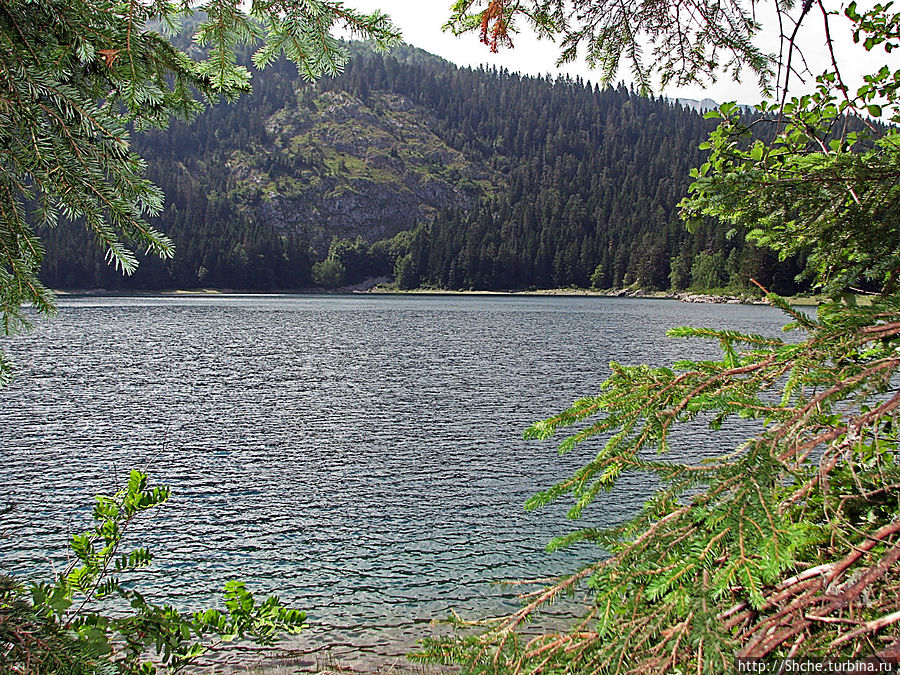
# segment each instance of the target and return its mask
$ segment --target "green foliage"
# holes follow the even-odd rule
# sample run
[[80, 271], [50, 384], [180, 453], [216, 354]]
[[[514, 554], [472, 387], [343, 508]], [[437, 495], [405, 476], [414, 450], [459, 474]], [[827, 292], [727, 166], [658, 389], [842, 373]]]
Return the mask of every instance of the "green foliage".
[[342, 285], [344, 281], [346, 270], [344, 266], [339, 259], [329, 257], [325, 260], [314, 264], [312, 269], [313, 279], [317, 285], [327, 288], [335, 288]]
[[210, 608], [188, 617], [169, 605], [156, 605], [134, 588], [142, 570], [153, 561], [148, 548], [125, 549], [125, 538], [135, 518], [162, 505], [169, 497], [168, 487], [149, 487], [146, 474], [132, 470], [126, 487], [112, 496], [97, 496], [93, 514], [95, 527], [70, 539], [72, 562], [51, 581], [30, 584], [29, 593], [13, 580], [0, 577], [0, 666], [8, 673], [70, 673], [75, 674], [156, 673], [159, 667], [177, 673], [204, 657], [208, 658], [234, 640], [248, 640], [259, 645], [270, 645], [281, 634], [299, 632], [305, 624], [305, 613], [284, 607], [274, 595], [258, 604], [242, 582], [227, 582], [224, 597], [225, 611]]
[[688, 256], [681, 254], [672, 259], [670, 266], [669, 280], [671, 289], [678, 291], [687, 289], [691, 281], [691, 274], [692, 264]]
[[[319, 270], [315, 278], [320, 285], [331, 287], [343, 284], [356, 284], [368, 278], [390, 276], [395, 261], [408, 236], [409, 232], [402, 232], [390, 240], [382, 240], [371, 246], [359, 235], [354, 241], [338, 239], [333, 240], [325, 261], [314, 266], [314, 271]], [[328, 275], [336, 275], [339, 279], [336, 284], [333, 279], [326, 284]], [[334, 268], [334, 272], [328, 272], [328, 267]]]
[[419, 286], [421, 281], [420, 276], [416, 273], [412, 253], [408, 253], [397, 259], [394, 269], [394, 275], [395, 281], [400, 289], [408, 290], [413, 289]]
[[12, 578], [0, 575], [0, 672], [13, 674], [54, 673], [61, 675], [111, 674], [117, 672], [105, 657], [105, 652], [81, 641], [55, 623], [44, 618], [30, 601], [26, 590]]
[[[249, 71], [235, 62], [234, 46], [263, 38], [254, 62], [260, 67], [282, 52], [294, 59], [307, 79], [341, 72], [348, 53], [329, 33], [338, 25], [388, 46], [400, 38], [383, 14], [361, 15], [332, 0], [307, 0], [278, 3], [256, 0], [245, 10], [228, 1], [168, 3], [145, 0], [114, 4], [92, 0], [11, 0], [0, 5], [0, 175], [0, 332], [5, 335], [28, 325], [20, 307], [25, 302], [45, 314], [54, 311], [53, 296], [39, 281], [37, 274], [44, 252], [34, 228], [53, 228], [61, 221], [82, 222], [117, 269], [129, 275], [137, 265], [133, 247], [168, 259], [173, 253], [172, 241], [148, 224], [146, 218], [161, 212], [163, 193], [144, 177], [145, 163], [131, 148], [128, 128], [164, 127], [172, 117], [191, 120], [203, 109], [203, 101], [223, 95], [230, 99], [249, 89]], [[194, 44], [178, 50], [160, 31], [174, 32], [179, 20], [198, 8], [206, 13], [194, 32]], [[0, 361], [2, 372], [7, 373], [6, 361]]]
[[[834, 137], [838, 116], [853, 110], [847, 99], [838, 103], [833, 81], [821, 76], [817, 93], [792, 99], [780, 111], [777, 104], [761, 105], [759, 111], [773, 116], [762, 122], [775, 125], [777, 132], [769, 145], [758, 139], [749, 143], [750, 130], [731, 107], [710, 113], [723, 117], [720, 125], [709, 137], [710, 159], [692, 173], [691, 195], [682, 202], [683, 216], [690, 223], [705, 215], [748, 229], [749, 238], [761, 246], [777, 250], [782, 258], [808, 250], [807, 275], [817, 280], [826, 292], [834, 293], [852, 286], [887, 288], [900, 266], [900, 230], [897, 225], [900, 205], [900, 191], [895, 178], [900, 161], [900, 135], [894, 132], [880, 134], [870, 125], [869, 133], [847, 133]], [[868, 109], [864, 95], [855, 100], [857, 108]], [[889, 101], [883, 107], [893, 109], [896, 101]]]
[[605, 281], [606, 277], [605, 270], [601, 262], [595, 268], [590, 279], [592, 289], [600, 289], [604, 288]]
[[721, 251], [713, 253], [706, 251], [701, 251], [693, 260], [690, 273], [692, 287], [699, 289], [710, 289], [723, 287], [727, 280], [725, 276], [725, 258]]

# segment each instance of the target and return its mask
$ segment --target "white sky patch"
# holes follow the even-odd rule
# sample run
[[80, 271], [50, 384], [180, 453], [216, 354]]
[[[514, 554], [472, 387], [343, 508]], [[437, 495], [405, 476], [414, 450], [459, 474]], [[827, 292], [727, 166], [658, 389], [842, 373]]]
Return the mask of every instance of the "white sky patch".
[[[450, 15], [450, 0], [347, 0], [347, 5], [364, 12], [370, 12], [378, 9], [388, 14], [403, 33], [406, 42], [461, 66], [506, 68], [511, 71], [529, 75], [566, 74], [597, 83], [601, 77], [582, 61], [557, 68], [558, 46], [546, 40], [539, 40], [525, 29], [514, 38], [515, 47], [493, 55], [474, 32], [458, 38], [440, 29]], [[875, 71], [887, 61], [887, 55], [877, 47], [871, 54], [852, 42], [849, 22], [843, 15], [844, 3], [824, 3], [839, 14], [831, 17], [831, 31], [842, 74], [852, 93], [861, 82], [861, 74]], [[697, 99], [710, 98], [720, 103], [731, 99], [748, 104], [756, 104], [762, 99], [753, 73], [746, 73], [741, 84], [733, 82], [729, 75], [722, 74], [716, 82], [704, 88], [700, 86], [680, 87], [669, 86], [661, 93], [670, 98], [683, 97]], [[817, 74], [831, 68], [820, 10], [815, 4], [800, 31], [800, 42], [811, 71]], [[759, 44], [768, 51], [778, 53], [778, 26], [773, 13], [765, 14], [765, 7], [760, 7], [758, 16], [763, 26]], [[802, 86], [796, 74], [791, 79], [791, 94], [812, 90], [815, 78], [805, 75], [806, 86]], [[627, 83], [631, 81], [628, 65], [624, 63], [617, 78]], [[803, 64], [795, 57], [794, 63], [799, 67]], [[865, 3], [859, 3], [861, 11]]]

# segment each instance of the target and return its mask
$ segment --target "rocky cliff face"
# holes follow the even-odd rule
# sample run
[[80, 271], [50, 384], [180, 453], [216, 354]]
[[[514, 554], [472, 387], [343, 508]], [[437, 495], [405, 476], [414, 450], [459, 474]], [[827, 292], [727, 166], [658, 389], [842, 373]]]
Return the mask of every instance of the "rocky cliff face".
[[445, 207], [465, 208], [497, 182], [497, 175], [486, 165], [468, 160], [463, 154], [447, 145], [428, 127], [433, 123], [427, 111], [419, 108], [400, 95], [374, 92], [365, 102], [344, 92], [315, 93], [309, 86], [298, 90], [296, 106], [279, 110], [266, 121], [266, 142], [262, 146], [232, 151], [226, 163], [230, 177], [231, 195], [246, 209], [265, 222], [274, 224], [282, 231], [304, 232], [315, 250], [322, 254], [333, 237], [350, 238], [360, 236], [372, 243], [413, 227]]

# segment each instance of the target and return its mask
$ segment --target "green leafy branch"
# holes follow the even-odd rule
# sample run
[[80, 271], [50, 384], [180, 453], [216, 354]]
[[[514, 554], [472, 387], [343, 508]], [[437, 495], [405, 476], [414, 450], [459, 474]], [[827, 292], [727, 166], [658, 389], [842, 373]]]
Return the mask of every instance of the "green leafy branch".
[[283, 634], [298, 633], [305, 625], [305, 613], [284, 607], [274, 595], [258, 604], [243, 582], [231, 581], [226, 584], [224, 599], [225, 611], [210, 609], [186, 616], [170, 605], [157, 605], [132, 587], [138, 572], [152, 562], [153, 556], [146, 547], [122, 550], [128, 530], [137, 517], [164, 504], [170, 495], [167, 487], [149, 487], [147, 475], [132, 470], [127, 486], [113, 496], [97, 496], [93, 513], [95, 527], [71, 538], [70, 549], [75, 558], [53, 581], [30, 584], [30, 602], [21, 586], [7, 579], [0, 586], [0, 664], [13, 673], [52, 672], [55, 664], [65, 673], [154, 673], [161, 667], [173, 673], [227, 648], [225, 644], [240, 640], [267, 647]]

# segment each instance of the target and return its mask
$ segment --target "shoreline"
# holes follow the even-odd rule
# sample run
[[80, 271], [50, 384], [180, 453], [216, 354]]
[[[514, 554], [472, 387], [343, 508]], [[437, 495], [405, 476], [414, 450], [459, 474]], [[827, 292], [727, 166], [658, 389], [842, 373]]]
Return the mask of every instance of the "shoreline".
[[[484, 295], [538, 297], [586, 297], [664, 300], [675, 300], [688, 303], [719, 304], [768, 304], [764, 297], [745, 295], [727, 295], [714, 293], [681, 291], [677, 292], [665, 291], [652, 291], [641, 289], [610, 289], [598, 290], [574, 288], [564, 288], [506, 291], [449, 290], [420, 288], [408, 290], [386, 289], [376, 287], [364, 292], [369, 294], [424, 295]], [[804, 304], [801, 300], [806, 300], [811, 304], [819, 304], [819, 298], [796, 297], [788, 299], [797, 304]]]
[[[642, 289], [610, 289], [598, 290], [575, 288], [564, 288], [502, 291], [486, 290], [458, 290], [423, 288], [404, 290], [379, 285], [366, 288], [362, 284], [334, 289], [310, 288], [266, 291], [246, 290], [223, 288], [140, 290], [85, 289], [55, 290], [51, 291], [59, 297], [179, 297], [276, 296], [303, 295], [410, 295], [433, 296], [574, 297], [616, 298], [670, 300], [696, 304], [769, 304], [764, 297], [751, 295], [729, 295], [696, 291], [650, 291]], [[797, 295], [784, 298], [791, 304], [799, 306], [817, 306], [824, 300], [820, 295]]]

